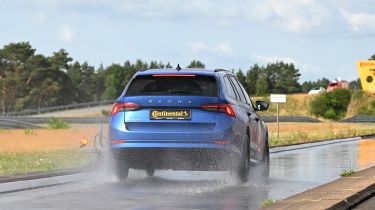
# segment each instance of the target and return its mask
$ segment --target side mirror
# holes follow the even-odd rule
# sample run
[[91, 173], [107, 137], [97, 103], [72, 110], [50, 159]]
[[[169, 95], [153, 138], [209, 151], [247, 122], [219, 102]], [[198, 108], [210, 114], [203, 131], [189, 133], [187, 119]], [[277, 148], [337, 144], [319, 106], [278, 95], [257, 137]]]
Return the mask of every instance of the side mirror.
[[264, 101], [256, 101], [256, 105], [255, 110], [258, 111], [264, 111], [268, 109], [269, 105], [269, 103]]

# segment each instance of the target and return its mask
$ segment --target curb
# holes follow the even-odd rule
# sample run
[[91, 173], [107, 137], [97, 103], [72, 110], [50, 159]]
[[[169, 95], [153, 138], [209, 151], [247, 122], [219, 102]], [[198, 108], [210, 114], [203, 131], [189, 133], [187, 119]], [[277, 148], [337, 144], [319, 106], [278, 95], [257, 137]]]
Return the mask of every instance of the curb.
[[28, 179], [22, 180], [15, 180], [8, 182], [0, 183], [0, 195], [3, 194], [15, 192], [28, 190], [48, 187], [65, 184], [77, 182], [86, 180], [87, 176], [88, 176], [89, 172], [79, 172], [81, 173], [70, 174], [60, 175], [56, 175], [42, 178], [40, 177], [32, 179], [29, 176]]
[[374, 138], [375, 136], [375, 134], [370, 134], [366, 135], [362, 135], [349, 137], [344, 138], [328, 139], [324, 139], [315, 141], [307, 142], [294, 143], [285, 145], [280, 145], [270, 146], [270, 149], [275, 148], [282, 148], [292, 146], [304, 145], [318, 143], [332, 142], [333, 141], [349, 139], [356, 138], [365, 139]]
[[8, 176], [0, 176], [0, 184], [5, 183], [20, 181], [32, 180], [37, 179], [54, 177], [59, 176], [69, 175], [74, 174], [83, 173], [88, 171], [88, 169], [80, 168], [76, 169], [61, 170], [52, 172], [39, 172], [24, 174]]
[[286, 145], [282, 146], [272, 147], [271, 146], [270, 151], [271, 155], [273, 153], [285, 152], [288, 151], [301, 149], [315, 147], [328, 145], [333, 144], [348, 142], [354, 141], [358, 141], [365, 138], [361, 137], [348, 137], [350, 138], [337, 139], [331, 140], [333, 139], [319, 141], [302, 143]]
[[360, 171], [351, 176], [340, 178], [334, 181], [292, 196], [286, 199], [274, 203], [269, 206], [261, 209], [263, 210], [286, 209], [294, 210], [301, 209], [305, 210], [314, 209], [321, 209], [338, 210], [349, 209], [359, 204], [363, 201], [375, 195], [375, 165], [373, 167]]
[[26, 174], [9, 176], [0, 176], [0, 195], [3, 194], [15, 192], [41, 188], [53, 186], [81, 181], [86, 180], [87, 175], [89, 172], [88, 168], [77, 168], [75, 169], [63, 170], [52, 172], [38, 172]]
[[349, 209], [359, 204], [363, 201], [375, 195], [375, 183], [373, 183], [373, 184], [351, 196], [343, 200], [329, 208], [331, 210], [336, 210]]

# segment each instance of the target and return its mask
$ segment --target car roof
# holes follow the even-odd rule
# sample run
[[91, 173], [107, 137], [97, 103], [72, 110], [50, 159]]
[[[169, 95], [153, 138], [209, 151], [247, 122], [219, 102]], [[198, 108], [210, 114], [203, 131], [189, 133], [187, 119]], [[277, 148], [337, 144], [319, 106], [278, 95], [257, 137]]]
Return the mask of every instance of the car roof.
[[184, 68], [180, 69], [170, 68], [163, 68], [159, 69], [153, 69], [145, 70], [137, 72], [136, 76], [137, 75], [143, 75], [162, 74], [190, 74], [209, 75], [216, 75], [220, 73], [220, 72], [224, 72], [232, 74], [232, 72], [222, 69], [209, 69], [189, 68]]

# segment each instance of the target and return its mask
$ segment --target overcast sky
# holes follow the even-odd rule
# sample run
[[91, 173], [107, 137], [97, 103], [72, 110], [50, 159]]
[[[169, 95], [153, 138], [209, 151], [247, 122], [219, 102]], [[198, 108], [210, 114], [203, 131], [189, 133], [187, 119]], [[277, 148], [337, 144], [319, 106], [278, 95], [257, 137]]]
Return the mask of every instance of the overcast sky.
[[169, 61], [175, 66], [178, 62], [185, 67], [192, 59], [198, 59], [204, 62], [207, 68], [223, 68], [248, 70], [250, 66], [257, 63], [262, 65], [278, 60], [294, 63], [302, 74], [301, 81], [312, 80], [323, 77], [333, 79], [337, 77], [352, 80], [358, 77], [355, 61], [361, 59], [368, 59], [375, 51], [375, 0], [369, 0], [209, 0], [49, 0], [0, 0], [0, 47], [11, 42], [29, 41], [38, 53], [49, 55], [62, 48], [66, 49], [75, 60], [97, 66], [102, 63], [106, 66], [112, 63], [122, 63], [127, 59], [134, 61], [139, 58], [146, 61], [156, 60], [165, 62]]

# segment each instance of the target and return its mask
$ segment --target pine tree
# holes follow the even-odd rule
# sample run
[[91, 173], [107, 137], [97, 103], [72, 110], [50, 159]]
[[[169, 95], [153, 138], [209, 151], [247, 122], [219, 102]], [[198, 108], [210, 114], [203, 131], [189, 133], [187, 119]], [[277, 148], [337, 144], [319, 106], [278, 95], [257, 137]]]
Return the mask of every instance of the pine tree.
[[236, 76], [238, 80], [242, 85], [245, 89], [245, 91], [247, 86], [246, 82], [246, 78], [242, 70], [240, 68], [236, 74]]
[[194, 60], [190, 62], [190, 64], [186, 67], [189, 68], [198, 68], [203, 69], [205, 68], [205, 64], [202, 62], [198, 60]]

